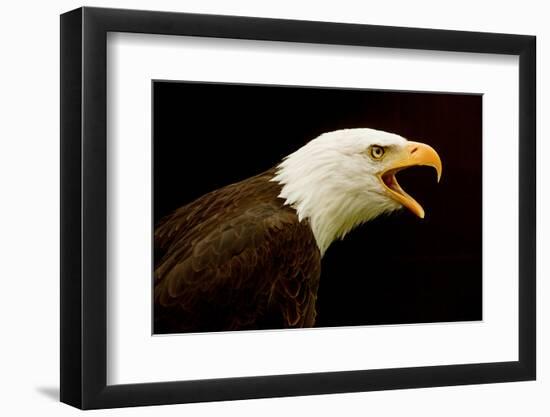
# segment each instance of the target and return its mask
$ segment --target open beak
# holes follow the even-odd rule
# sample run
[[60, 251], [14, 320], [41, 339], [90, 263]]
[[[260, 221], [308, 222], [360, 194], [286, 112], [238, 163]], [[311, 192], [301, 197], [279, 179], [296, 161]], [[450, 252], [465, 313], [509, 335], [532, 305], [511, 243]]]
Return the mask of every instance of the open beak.
[[414, 166], [431, 166], [436, 170], [438, 183], [440, 179], [442, 171], [442, 164], [439, 156], [433, 148], [426, 144], [415, 142], [409, 142], [406, 151], [406, 155], [401, 159], [394, 162], [391, 167], [379, 175], [380, 180], [392, 197], [395, 200], [419, 217], [424, 218], [425, 214], [424, 210], [420, 204], [416, 201], [401, 188], [396, 179], [395, 174], [404, 169]]

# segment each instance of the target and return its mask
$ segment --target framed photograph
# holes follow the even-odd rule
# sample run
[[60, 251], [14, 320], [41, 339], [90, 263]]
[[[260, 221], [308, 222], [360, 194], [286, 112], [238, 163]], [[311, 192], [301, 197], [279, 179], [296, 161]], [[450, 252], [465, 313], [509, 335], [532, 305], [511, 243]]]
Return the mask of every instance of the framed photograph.
[[531, 380], [536, 376], [535, 257], [535, 37], [530, 36], [84, 7], [61, 15], [61, 401], [85, 409]]

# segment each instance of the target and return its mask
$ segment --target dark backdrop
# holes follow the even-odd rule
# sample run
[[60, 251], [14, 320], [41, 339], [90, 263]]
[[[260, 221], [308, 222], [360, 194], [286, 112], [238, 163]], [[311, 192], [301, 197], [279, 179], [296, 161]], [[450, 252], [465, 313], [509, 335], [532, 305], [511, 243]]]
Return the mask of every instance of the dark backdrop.
[[396, 133], [412, 140], [428, 143], [436, 149], [442, 158], [443, 172], [441, 183], [437, 185], [433, 169], [418, 167], [399, 173], [400, 185], [426, 209], [426, 218], [422, 220], [404, 210], [376, 220], [356, 229], [342, 241], [334, 242], [323, 258], [318, 303], [317, 327], [476, 320], [482, 320], [482, 204], [482, 99], [481, 95], [401, 92], [362, 90], [154, 81], [153, 85], [154, 195], [154, 221], [207, 192], [254, 175], [276, 165], [281, 159], [321, 133], [343, 128], [368, 127]]

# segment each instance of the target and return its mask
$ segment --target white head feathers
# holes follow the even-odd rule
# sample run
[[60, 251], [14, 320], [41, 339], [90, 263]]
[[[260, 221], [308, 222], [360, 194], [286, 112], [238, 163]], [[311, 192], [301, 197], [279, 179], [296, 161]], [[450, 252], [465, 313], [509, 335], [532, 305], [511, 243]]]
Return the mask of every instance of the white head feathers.
[[322, 134], [285, 158], [278, 167], [276, 176], [272, 180], [282, 185], [282, 191], [279, 196], [289, 205], [296, 209], [299, 219], [309, 219], [318, 247], [322, 255], [334, 240], [343, 238], [353, 228], [380, 215], [400, 208], [402, 206], [388, 195], [378, 177], [385, 167], [385, 161], [373, 160], [369, 155], [369, 150], [373, 145], [401, 149], [406, 148], [407, 140], [398, 135], [372, 129], [362, 128], [340, 130]]

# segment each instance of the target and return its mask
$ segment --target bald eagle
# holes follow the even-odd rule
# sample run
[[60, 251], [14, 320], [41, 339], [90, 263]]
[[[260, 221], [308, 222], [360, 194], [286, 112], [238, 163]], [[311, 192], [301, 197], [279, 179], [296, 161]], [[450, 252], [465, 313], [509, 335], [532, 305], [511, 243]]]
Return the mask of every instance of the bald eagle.
[[350, 230], [383, 214], [405, 207], [420, 218], [424, 217], [424, 208], [400, 187], [394, 174], [411, 166], [427, 165], [436, 169], [438, 182], [442, 171], [441, 160], [435, 150], [426, 144], [409, 141], [396, 134], [365, 128], [334, 131], [322, 134], [282, 160], [278, 165], [258, 175], [213, 191], [178, 209], [160, 221], [154, 232], [155, 250], [161, 254], [154, 270], [154, 333], [162, 333], [308, 327], [315, 326], [317, 297], [321, 268], [321, 259], [333, 241], [343, 238]]

